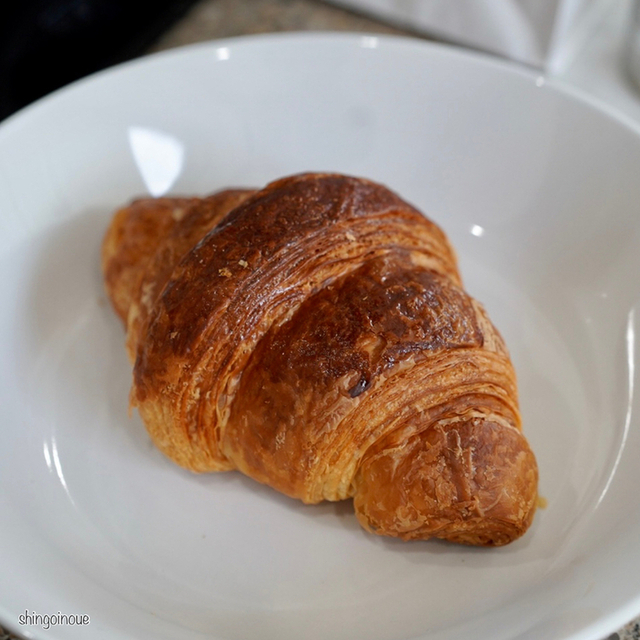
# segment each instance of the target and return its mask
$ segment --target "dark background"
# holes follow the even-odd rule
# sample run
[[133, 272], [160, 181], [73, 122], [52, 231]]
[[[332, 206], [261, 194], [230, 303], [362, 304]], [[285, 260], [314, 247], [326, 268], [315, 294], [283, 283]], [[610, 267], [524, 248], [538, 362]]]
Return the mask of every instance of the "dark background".
[[0, 21], [0, 120], [40, 97], [74, 80], [98, 70], [140, 55], [169, 27], [185, 13], [196, 0], [20, 0], [12, 0], [4, 4]]

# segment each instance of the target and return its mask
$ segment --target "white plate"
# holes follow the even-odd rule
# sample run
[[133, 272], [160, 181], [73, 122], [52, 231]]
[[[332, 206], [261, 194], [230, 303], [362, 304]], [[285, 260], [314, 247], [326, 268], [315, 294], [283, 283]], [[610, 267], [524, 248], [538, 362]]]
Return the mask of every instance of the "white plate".
[[[154, 56], [98, 75], [41, 101], [0, 126], [0, 598], [2, 623], [36, 638], [182, 639], [217, 638], [375, 640], [408, 638], [513, 640], [600, 639], [640, 612], [640, 463], [640, 432], [634, 394], [640, 270], [640, 136], [617, 118], [533, 74], [495, 60], [413, 40], [349, 35], [295, 35], [231, 40]], [[539, 459], [542, 495], [549, 501], [524, 539], [498, 550], [478, 550], [435, 542], [402, 543], [365, 534], [356, 523], [350, 503], [306, 507], [235, 474], [195, 476], [169, 463], [151, 444], [137, 415], [126, 416], [130, 370], [125, 357], [122, 329], [105, 300], [99, 270], [99, 244], [113, 208], [139, 193], [205, 193], [229, 185], [256, 185], [301, 170], [332, 170], [380, 180], [423, 209], [446, 229], [457, 248], [468, 290], [484, 302], [509, 343], [519, 376], [525, 430]], [[26, 612], [90, 615], [90, 626], [20, 626], [18, 616]]]

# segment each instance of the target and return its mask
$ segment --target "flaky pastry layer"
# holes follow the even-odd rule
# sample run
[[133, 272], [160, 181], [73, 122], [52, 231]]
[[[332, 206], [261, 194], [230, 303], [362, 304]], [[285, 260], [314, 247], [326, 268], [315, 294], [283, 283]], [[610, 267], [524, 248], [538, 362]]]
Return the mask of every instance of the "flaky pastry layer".
[[480, 304], [464, 292], [453, 251], [441, 229], [387, 188], [366, 180], [333, 174], [302, 174], [275, 181], [261, 190], [226, 190], [206, 198], [142, 199], [116, 213], [103, 245], [105, 283], [114, 308], [127, 327], [127, 349], [134, 366], [131, 395], [156, 446], [181, 466], [200, 472], [236, 469], [306, 503], [353, 498], [358, 520], [368, 531], [409, 539], [437, 537], [468, 544], [503, 545], [525, 533], [536, 507], [538, 474], [535, 458], [521, 431], [515, 375], [505, 344]]

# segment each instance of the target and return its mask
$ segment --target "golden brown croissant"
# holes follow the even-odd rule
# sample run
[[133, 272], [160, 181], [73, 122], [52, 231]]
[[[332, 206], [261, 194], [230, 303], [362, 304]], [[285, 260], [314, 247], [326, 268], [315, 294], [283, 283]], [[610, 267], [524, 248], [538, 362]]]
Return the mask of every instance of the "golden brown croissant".
[[515, 376], [505, 345], [480, 304], [462, 290], [454, 254], [442, 230], [392, 192], [370, 181], [332, 174], [301, 174], [276, 181], [259, 191], [224, 191], [204, 199], [151, 199], [138, 201], [116, 213], [103, 245], [103, 266], [107, 289], [114, 307], [127, 326], [127, 349], [135, 364], [131, 395], [155, 444], [176, 463], [195, 471], [238, 470], [306, 503], [353, 498], [358, 520], [369, 531], [408, 539], [437, 537], [468, 544], [503, 545], [524, 534], [532, 521], [537, 499], [537, 468], [534, 455], [521, 432]]

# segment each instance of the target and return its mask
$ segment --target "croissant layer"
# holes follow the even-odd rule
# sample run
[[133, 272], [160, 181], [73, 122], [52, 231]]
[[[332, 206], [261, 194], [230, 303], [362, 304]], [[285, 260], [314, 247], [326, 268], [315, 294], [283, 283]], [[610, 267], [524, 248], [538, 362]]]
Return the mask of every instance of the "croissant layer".
[[131, 395], [155, 444], [176, 463], [195, 471], [238, 470], [306, 503], [353, 498], [358, 519], [367, 531], [409, 539], [437, 537], [467, 544], [502, 545], [524, 534], [533, 519], [537, 495], [537, 461], [521, 431], [515, 374], [504, 343], [480, 304], [464, 292], [453, 251], [441, 229], [388, 189], [371, 181], [334, 174], [301, 174], [273, 182], [261, 190], [227, 190], [205, 198], [150, 199], [138, 201], [116, 213], [103, 245], [104, 280], [115, 310], [127, 327], [127, 349], [134, 366]]

